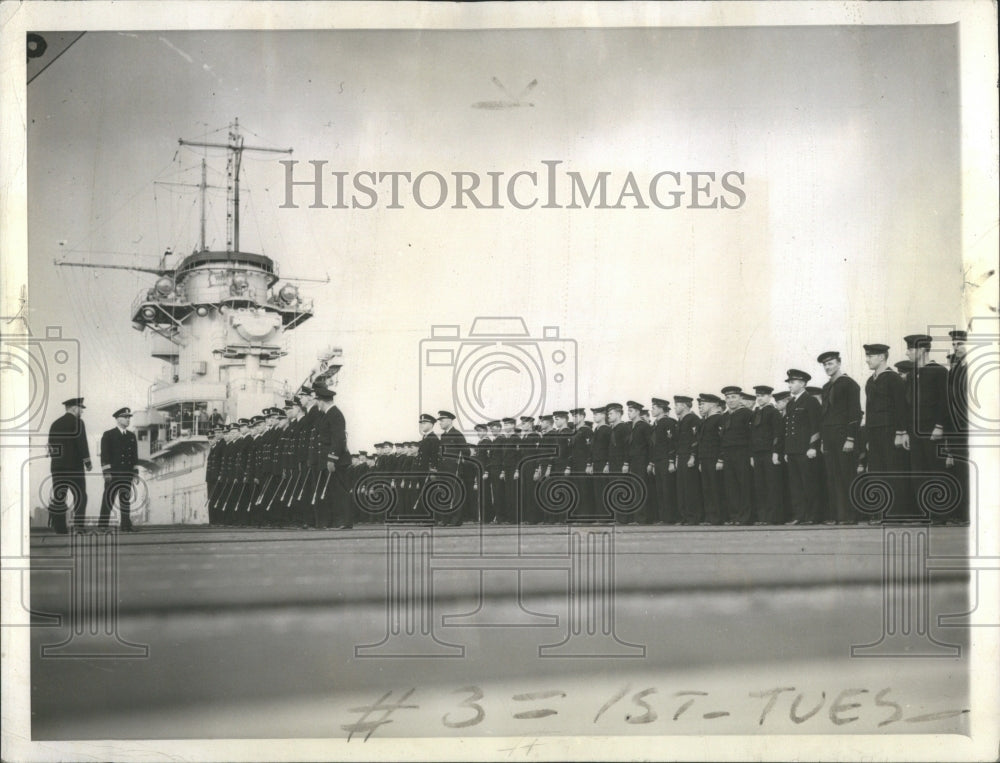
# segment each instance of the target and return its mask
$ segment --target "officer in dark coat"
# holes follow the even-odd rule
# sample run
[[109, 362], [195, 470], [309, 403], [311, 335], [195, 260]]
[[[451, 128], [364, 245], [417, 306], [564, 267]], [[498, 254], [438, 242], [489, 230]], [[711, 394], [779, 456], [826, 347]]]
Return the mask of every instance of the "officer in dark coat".
[[744, 404], [742, 389], [738, 386], [726, 386], [721, 392], [725, 396], [727, 408], [721, 419], [720, 428], [720, 446], [723, 465], [723, 477], [726, 523], [736, 525], [748, 525], [752, 523], [753, 475], [751, 464], [750, 437], [751, 412]]
[[790, 393], [787, 389], [774, 393], [773, 397], [774, 405], [780, 416], [779, 429], [776, 444], [776, 452], [779, 457], [779, 469], [781, 488], [781, 506], [778, 516], [778, 521], [782, 523], [786, 522], [789, 516], [791, 503], [788, 473], [788, 468], [785, 457], [786, 416], [787, 406], [791, 398]]
[[48, 451], [51, 461], [52, 492], [49, 507], [50, 521], [55, 532], [65, 535], [68, 531], [67, 523], [68, 497], [72, 494], [73, 504], [73, 525], [79, 527], [84, 524], [87, 502], [87, 495], [84, 472], [92, 469], [86, 430], [80, 414], [85, 407], [83, 398], [72, 398], [63, 402], [65, 413], [53, 422], [49, 430]]
[[780, 433], [784, 426], [784, 421], [772, 403], [773, 387], [766, 385], [758, 385], [754, 387], [756, 395], [756, 408], [751, 412], [750, 431], [751, 457], [753, 472], [757, 517], [756, 524], [762, 525], [766, 524], [775, 525], [784, 521], [781, 512], [783, 504], [782, 493], [779, 440]]
[[819, 516], [819, 471], [816, 464], [820, 439], [820, 402], [806, 392], [806, 384], [812, 376], [797, 369], [789, 369], [786, 380], [789, 386], [790, 395], [786, 410], [785, 451], [793, 517], [787, 524], [815, 524]]
[[317, 480], [309, 500], [316, 508], [316, 527], [328, 527], [331, 518], [339, 529], [352, 529], [354, 522], [353, 510], [348, 481], [348, 471], [352, 464], [352, 457], [348, 447], [345, 418], [334, 402], [335, 391], [322, 384], [314, 384], [313, 388], [319, 412], [315, 422], [312, 448], [317, 457], [310, 460], [317, 472]]
[[961, 497], [959, 506], [950, 520], [962, 524], [968, 523], [970, 516], [969, 452], [968, 371], [966, 356], [968, 336], [965, 330], [954, 330], [948, 333], [952, 341], [953, 359], [948, 372], [948, 400], [949, 406], [948, 455], [945, 466], [953, 470], [960, 484]]
[[593, 430], [586, 418], [586, 408], [577, 408], [570, 411], [574, 425], [569, 442], [568, 463], [570, 476], [575, 488], [576, 502], [571, 508], [567, 517], [568, 522], [583, 522], [594, 519], [592, 479], [588, 477], [588, 467], [592, 467], [592, 452]]
[[700, 393], [699, 400], [701, 419], [695, 449], [700, 476], [704, 511], [703, 525], [722, 525], [726, 520], [725, 510], [723, 477], [722, 473], [724, 466], [721, 449], [722, 399], [711, 393]]
[[130, 499], [133, 481], [138, 475], [138, 448], [136, 435], [128, 429], [132, 416], [131, 410], [124, 406], [113, 413], [117, 425], [103, 432], [101, 443], [101, 461], [104, 480], [104, 490], [98, 527], [107, 527], [113, 503], [117, 498], [121, 517], [120, 527], [122, 531], [129, 532], [134, 530], [130, 516]]
[[856, 476], [857, 458], [856, 443], [861, 423], [860, 386], [842, 371], [840, 353], [835, 351], [827, 351], [818, 356], [817, 362], [821, 364], [829, 378], [822, 388], [822, 403], [820, 423], [821, 447], [824, 461], [828, 499], [831, 511], [831, 519], [839, 524], [856, 524], [859, 516], [850, 499], [850, 487]]
[[427, 505], [425, 499], [425, 491], [440, 467], [440, 441], [438, 435], [433, 431], [436, 421], [435, 417], [429, 414], [422, 414], [419, 419], [419, 428], [421, 435], [421, 439], [418, 444], [416, 466], [417, 472], [419, 504], [416, 511], [416, 518], [426, 523], [434, 521], [433, 513]]
[[666, 399], [653, 397], [651, 401], [651, 410], [653, 418], [650, 449], [650, 473], [653, 478], [655, 490], [654, 497], [650, 504], [652, 508], [648, 519], [658, 524], [674, 524], [679, 521], [676, 509], [676, 465], [676, 438], [677, 422], [668, 415], [670, 404]]
[[[948, 400], [948, 371], [942, 366], [928, 359], [932, 338], [924, 333], [905, 337], [908, 358], [914, 365], [910, 378], [912, 412], [907, 440], [910, 454], [910, 469], [915, 474], [931, 474], [944, 471], [946, 466], [943, 452], [950, 420]], [[921, 486], [932, 477], [918, 478], [914, 481], [914, 495], [919, 496], [923, 494]], [[931, 519], [932, 524], [945, 524], [946, 518], [938, 513], [925, 517]], [[916, 506], [917, 510], [923, 512], [926, 507]]]
[[471, 500], [472, 488], [466, 462], [471, 454], [466, 438], [454, 425], [455, 415], [449, 411], [438, 412], [437, 422], [441, 429], [440, 441], [441, 447], [441, 471], [455, 476], [465, 487], [465, 497], [463, 501], [459, 495], [454, 496], [448, 508], [439, 519], [439, 524], [449, 526], [460, 526], [464, 522], [467, 501]]
[[677, 490], [676, 497], [677, 512], [680, 523], [684, 525], [697, 525], [702, 521], [703, 515], [700, 474], [698, 468], [696, 449], [701, 420], [692, 410], [694, 400], [691, 396], [678, 395], [673, 397], [677, 418], [676, 447], [675, 461]]

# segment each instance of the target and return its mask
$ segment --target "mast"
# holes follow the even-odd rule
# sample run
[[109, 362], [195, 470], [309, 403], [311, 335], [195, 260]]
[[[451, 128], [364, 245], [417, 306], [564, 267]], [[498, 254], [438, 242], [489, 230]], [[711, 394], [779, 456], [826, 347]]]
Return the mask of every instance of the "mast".
[[[200, 142], [180, 139], [178, 144], [192, 147], [223, 148], [230, 152], [230, 158], [233, 168], [232, 189], [233, 209], [228, 213], [233, 222], [232, 251], [239, 253], [239, 215], [240, 183], [239, 178], [241, 166], [242, 155], [244, 151], [253, 151], [271, 153], [291, 154], [293, 149], [279, 149], [255, 146], [245, 146], [243, 137], [239, 132], [238, 117], [230, 129], [227, 143]], [[204, 241], [201, 249], [204, 250]]]
[[200, 246], [199, 251], [205, 251], [206, 247], [206, 191], [207, 187], [206, 162], [205, 158], [202, 158], [201, 167], [201, 181], [200, 188], [201, 192], [200, 227]]

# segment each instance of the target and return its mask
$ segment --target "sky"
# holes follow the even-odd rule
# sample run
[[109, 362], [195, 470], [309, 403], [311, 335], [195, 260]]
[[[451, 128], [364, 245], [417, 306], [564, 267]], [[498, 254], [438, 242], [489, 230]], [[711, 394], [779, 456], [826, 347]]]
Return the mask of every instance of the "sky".
[[[343, 347], [346, 363], [338, 389], [353, 451], [381, 440], [415, 439], [417, 414], [461, 407], [452, 385], [461, 372], [425, 365], [433, 325], [457, 325], [466, 339], [476, 316], [522, 317], [536, 346], [525, 351], [542, 366], [544, 410], [767, 384], [782, 389], [787, 368], [802, 368], [822, 382], [819, 352], [840, 350], [849, 376], [867, 378], [862, 343], [887, 342], [896, 361], [904, 356], [903, 336], [936, 325], [961, 325], [960, 152], [957, 30], [952, 26], [518, 30], [510, 31], [90, 32], [28, 86], [28, 204], [30, 327], [37, 336], [53, 325], [80, 345], [79, 387], [91, 433], [112, 426], [111, 412], [124, 404], [139, 409], [164, 364], [149, 357], [150, 339], [130, 327], [131, 303], [155, 278], [145, 273], [55, 267], [54, 259], [152, 267], [166, 248], [187, 253], [197, 244], [198, 212], [193, 189], [153, 183], [196, 181], [200, 154], [178, 147], [178, 138], [198, 139], [240, 119], [248, 144], [293, 148], [300, 179], [315, 159], [332, 172], [494, 172], [543, 171], [547, 159], [590, 180], [607, 171], [613, 198], [629, 171], [644, 185], [657, 171], [742, 173], [746, 201], [737, 209], [451, 209], [424, 209], [408, 198], [403, 209], [388, 209], [387, 191], [375, 209], [310, 209], [311, 195], [296, 188], [297, 209], [285, 209], [285, 169], [276, 155], [246, 155], [242, 248], [274, 257], [284, 275], [331, 280], [300, 283], [316, 315], [294, 333], [275, 375], [297, 385], [327, 346]], [[480, 387], [487, 407], [498, 416], [520, 399], [525, 373], [501, 365]], [[225, 246], [221, 196], [212, 195], [208, 245]], [[553, 348], [566, 353], [562, 381], [556, 383]], [[517, 107], [478, 108], [484, 101], [518, 101]], [[558, 327], [559, 340], [544, 340], [544, 327]], [[473, 345], [446, 341], [470, 358]], [[51, 390], [56, 409], [65, 390]]]

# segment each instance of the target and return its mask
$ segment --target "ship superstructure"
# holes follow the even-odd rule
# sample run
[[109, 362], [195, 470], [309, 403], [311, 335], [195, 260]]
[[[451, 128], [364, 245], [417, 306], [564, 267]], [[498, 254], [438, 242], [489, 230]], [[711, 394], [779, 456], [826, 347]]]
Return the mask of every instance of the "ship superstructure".
[[205, 242], [205, 164], [202, 160], [202, 206], [200, 243], [190, 254], [180, 257], [168, 249], [157, 268], [63, 262], [58, 264], [138, 270], [158, 276], [151, 287], [140, 292], [132, 304], [130, 315], [134, 329], [151, 334], [151, 355], [165, 362], [162, 376], [149, 389], [145, 410], [134, 409], [133, 425], [139, 441], [140, 458], [147, 471], [144, 482], [148, 490], [148, 523], [207, 523], [204, 468], [209, 428], [260, 413], [263, 408], [280, 404], [295, 390], [272, 377], [278, 360], [287, 353], [287, 334], [313, 316], [312, 305], [288, 279], [281, 280], [277, 263], [266, 255], [242, 251], [239, 245], [240, 167], [244, 151], [291, 153], [291, 149], [246, 146], [237, 123], [229, 127], [226, 143], [179, 141], [184, 146], [225, 149], [227, 157], [227, 241], [225, 250], [207, 249]]

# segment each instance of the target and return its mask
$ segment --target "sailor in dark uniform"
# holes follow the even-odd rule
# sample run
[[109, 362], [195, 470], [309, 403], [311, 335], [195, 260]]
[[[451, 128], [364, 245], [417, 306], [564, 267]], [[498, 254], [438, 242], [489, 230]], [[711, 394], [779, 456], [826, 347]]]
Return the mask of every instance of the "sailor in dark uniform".
[[785, 458], [787, 465], [793, 519], [786, 524], [815, 524], [819, 515], [819, 471], [816, 465], [820, 440], [820, 402], [806, 392], [806, 384], [812, 378], [808, 373], [795, 369], [789, 369], [786, 380], [789, 386], [790, 396], [786, 409]]
[[[568, 478], [571, 474], [571, 450], [574, 433], [569, 421], [570, 415], [568, 411], [558, 410], [553, 412], [555, 437], [558, 447], [557, 454], [551, 466], [551, 473], [561, 478]], [[555, 521], [565, 523], [568, 519], [570, 512], [578, 507], [571, 504], [555, 516]]]
[[675, 499], [676, 495], [676, 438], [677, 422], [668, 415], [670, 404], [666, 399], [653, 397], [651, 401], [653, 420], [650, 447], [650, 463], [648, 468], [654, 484], [654, 491], [651, 495], [649, 521], [658, 524], [674, 524], [678, 522]]
[[472, 498], [474, 505], [478, 507], [477, 515], [482, 524], [492, 523], [494, 518], [494, 510], [492, 492], [492, 487], [489, 482], [489, 470], [490, 451], [493, 441], [489, 434], [489, 428], [487, 424], [479, 423], [474, 426], [474, 431], [479, 439], [473, 449], [468, 465], [470, 469], [472, 483], [474, 492]]
[[[299, 391], [299, 398], [304, 412], [299, 427], [296, 445], [296, 460], [302, 476], [297, 480], [290, 497], [291, 508], [298, 523], [304, 528], [314, 526], [315, 514], [311, 499], [316, 485], [321, 476], [316, 470], [320, 461], [314, 445], [316, 425], [322, 416], [317, 400], [314, 386], [304, 385]], [[324, 463], [323, 474], [327, 474]]]
[[721, 449], [722, 399], [711, 393], [701, 393], [698, 399], [701, 418], [695, 450], [700, 475], [704, 513], [703, 525], [721, 525], [726, 521], [724, 497], [723, 472], [724, 465]]
[[124, 406], [113, 413], [117, 426], [103, 432], [101, 443], [101, 461], [104, 480], [104, 491], [98, 527], [108, 527], [112, 506], [117, 499], [120, 513], [120, 529], [128, 533], [134, 530], [130, 515], [130, 503], [133, 481], [138, 475], [138, 448], [136, 435], [128, 429], [132, 416], [131, 410]]
[[828, 501], [831, 508], [830, 518], [840, 524], [856, 524], [859, 516], [851, 501], [849, 488], [856, 476], [857, 458], [856, 443], [861, 421], [860, 386], [842, 371], [840, 352], [828, 351], [818, 356], [817, 362], [821, 364], [829, 378], [822, 388], [822, 404], [820, 421], [821, 447], [825, 468]]
[[781, 511], [783, 506], [781, 476], [781, 451], [779, 447], [780, 434], [784, 427], [784, 421], [772, 402], [773, 387], [766, 385], [758, 385], [754, 387], [756, 395], [756, 406], [751, 415], [750, 430], [751, 458], [753, 471], [757, 525], [777, 525], [784, 521]]
[[656, 496], [655, 482], [649, 468], [651, 464], [650, 455], [652, 436], [652, 429], [648, 420], [642, 416], [643, 408], [642, 404], [636, 401], [627, 401], [629, 423], [629, 430], [627, 456], [627, 470], [643, 481], [646, 489], [646, 499], [629, 520], [629, 524], [650, 524], [651, 506], [655, 504]]
[[607, 508], [604, 501], [604, 490], [608, 481], [601, 476], [610, 472], [611, 427], [607, 420], [607, 406], [590, 408], [594, 416], [593, 437], [591, 443], [591, 462], [588, 466], [587, 473], [591, 475], [597, 475], [593, 480], [593, 507], [594, 515], [602, 521], [606, 521], [609, 517]]
[[785, 523], [789, 516], [791, 503], [787, 464], [785, 456], [786, 416], [787, 406], [791, 398], [790, 392], [786, 389], [774, 393], [773, 398], [775, 408], [781, 416], [777, 441], [777, 452], [779, 456], [779, 466], [782, 491], [782, 505], [779, 514], [779, 522]]
[[[629, 473], [628, 453], [630, 430], [630, 425], [623, 420], [624, 408], [620, 403], [611, 403], [606, 406], [607, 417], [610, 428], [610, 438], [608, 450], [608, 460], [604, 473], [615, 474]], [[628, 522], [628, 516], [621, 511], [614, 511], [614, 521], [618, 524], [624, 524]]]
[[209, 524], [214, 525], [220, 524], [215, 501], [221, 480], [221, 464], [225, 449], [225, 440], [222, 435], [224, 431], [224, 427], [218, 426], [209, 431], [209, 450], [206, 456], [206, 490]]
[[676, 481], [677, 485], [676, 502], [678, 519], [682, 525], [697, 525], [702, 521], [703, 515], [700, 474], [698, 468], [696, 449], [701, 420], [692, 410], [694, 400], [691, 396], [675, 395], [674, 402], [677, 419], [677, 425], [675, 449]]
[[750, 437], [751, 412], [745, 407], [742, 389], [737, 386], [726, 386], [721, 392], [725, 396], [727, 409], [722, 417], [720, 425], [720, 447], [723, 464], [723, 478], [726, 524], [739, 525], [748, 525], [752, 523], [753, 475], [751, 464]]
[[521, 510], [520, 523], [525, 524], [537, 524], [539, 520], [537, 503], [534, 490], [535, 484], [534, 475], [538, 462], [538, 452], [542, 437], [535, 431], [535, 419], [531, 416], [521, 416], [519, 420], [520, 437], [517, 448], [518, 464], [514, 474], [518, 487]]
[[500, 456], [500, 470], [498, 476], [500, 480], [503, 504], [503, 513], [497, 518], [500, 523], [521, 523], [523, 511], [520, 504], [519, 480], [515, 480], [515, 475], [518, 471], [520, 436], [516, 431], [517, 420], [512, 417], [506, 417], [501, 420], [502, 428], [501, 436], [504, 440], [503, 446]]
[[68, 497], [72, 494], [73, 510], [73, 526], [82, 527], [84, 523], [87, 503], [87, 495], [84, 472], [92, 469], [86, 430], [80, 414], [85, 407], [83, 398], [72, 398], [63, 402], [65, 413], [51, 424], [48, 439], [48, 453], [51, 459], [52, 490], [49, 506], [50, 521], [55, 532], [65, 535], [68, 531], [67, 523]]
[[[905, 337], [908, 358], [914, 365], [910, 384], [912, 399], [910, 426], [907, 439], [910, 455], [910, 470], [916, 474], [931, 475], [944, 471], [946, 466], [943, 451], [946, 444], [945, 436], [950, 420], [948, 397], [948, 370], [928, 358], [932, 340], [929, 335], [918, 334]], [[919, 497], [924, 494], [922, 486], [934, 477], [915, 477], [914, 494]], [[934, 514], [928, 516], [933, 524], [944, 524], [949, 517]], [[917, 505], [917, 510], [924, 512], [926, 507]]]
[[592, 448], [593, 432], [592, 427], [586, 419], [586, 408], [576, 408], [570, 411], [573, 421], [574, 427], [570, 436], [568, 460], [569, 473], [575, 489], [576, 500], [567, 517], [568, 522], [583, 522], [594, 519], [592, 478], [588, 478], [588, 467], [592, 467]]
[[[889, 516], [908, 516], [913, 498], [910, 494], [911, 486], [905, 476], [909, 469], [909, 458], [904, 446], [907, 435], [910, 410], [907, 401], [906, 381], [888, 365], [889, 346], [882, 344], [865, 344], [866, 363], [872, 372], [865, 386], [866, 407], [863, 428], [867, 452], [866, 467], [868, 472], [879, 475], [890, 484], [893, 500]], [[869, 522], [876, 524], [880, 521], [873, 517]]]
[[502, 522], [505, 516], [505, 503], [504, 484], [499, 478], [502, 468], [503, 450], [507, 441], [507, 437], [502, 431], [502, 424], [500, 420], [494, 420], [487, 423], [491, 441], [484, 468], [483, 481], [484, 486], [488, 487], [489, 505], [489, 514], [491, 523], [498, 524]]

